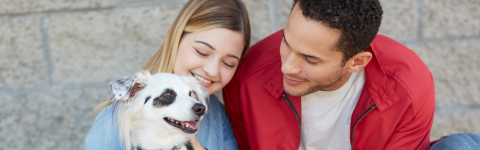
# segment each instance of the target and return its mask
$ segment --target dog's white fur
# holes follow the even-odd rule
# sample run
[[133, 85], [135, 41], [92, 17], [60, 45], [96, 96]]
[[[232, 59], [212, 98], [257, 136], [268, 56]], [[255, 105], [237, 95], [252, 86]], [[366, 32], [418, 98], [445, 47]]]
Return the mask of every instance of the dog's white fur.
[[[193, 113], [192, 106], [197, 103], [205, 104], [205, 113], [208, 109], [207, 105], [208, 101], [208, 91], [202, 86], [198, 82], [194, 77], [186, 76], [177, 76], [173, 74], [165, 73], [159, 73], [151, 76], [149, 72], [144, 71], [140, 71], [132, 77], [121, 79], [110, 83], [112, 93], [115, 100], [115, 110], [117, 114], [120, 139], [125, 142], [126, 149], [130, 149], [132, 145], [136, 147], [140, 146], [144, 149], [171, 149], [183, 145], [188, 141], [189, 136], [193, 136], [195, 134], [189, 134], [167, 123], [163, 117], [167, 117], [182, 121], [200, 120], [204, 116], [199, 116]], [[153, 105], [154, 99], [162, 94], [165, 89], [171, 89], [176, 92], [176, 97], [175, 101], [167, 106], [158, 107]], [[189, 96], [189, 91], [194, 91], [197, 96]], [[146, 97], [150, 97], [148, 101], [145, 104]]]

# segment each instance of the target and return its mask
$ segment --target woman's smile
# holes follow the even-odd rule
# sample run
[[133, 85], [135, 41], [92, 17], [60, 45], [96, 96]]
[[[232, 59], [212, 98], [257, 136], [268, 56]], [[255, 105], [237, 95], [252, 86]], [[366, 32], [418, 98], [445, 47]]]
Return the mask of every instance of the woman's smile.
[[217, 83], [214, 81], [212, 81], [212, 80], [202, 76], [194, 73], [192, 72], [190, 72], [192, 76], [196, 78], [199, 82], [200, 81], [199, 83], [206, 88], [210, 87], [213, 83]]

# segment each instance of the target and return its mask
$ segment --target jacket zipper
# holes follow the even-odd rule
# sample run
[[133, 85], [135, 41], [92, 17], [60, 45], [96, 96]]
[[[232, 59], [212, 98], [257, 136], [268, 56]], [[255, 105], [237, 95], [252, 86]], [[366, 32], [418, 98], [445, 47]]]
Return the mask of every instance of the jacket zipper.
[[365, 111], [355, 123], [353, 129], [352, 128], [351, 142], [351, 146], [352, 150], [353, 150], [354, 134], [355, 128], [358, 122], [362, 119], [363, 119], [363, 117], [376, 107], [376, 104], [373, 104], [372, 106]]
[[298, 125], [299, 125], [299, 131], [300, 137], [299, 141], [297, 150], [298, 148], [299, 150], [300, 145], [301, 135], [301, 125], [298, 113], [297, 112], [290, 100], [288, 98], [286, 94], [284, 93], [286, 92], [282, 92], [282, 95], [287, 104], [289, 105], [296, 117]]

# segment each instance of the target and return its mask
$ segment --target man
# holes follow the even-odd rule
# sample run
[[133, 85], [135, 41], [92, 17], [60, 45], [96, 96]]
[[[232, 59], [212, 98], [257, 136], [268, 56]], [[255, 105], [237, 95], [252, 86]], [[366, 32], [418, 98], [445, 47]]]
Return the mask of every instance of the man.
[[433, 78], [428, 68], [415, 53], [399, 43], [387, 37], [377, 34], [381, 21], [383, 10], [378, 0], [294, 0], [294, 5], [285, 29], [277, 32], [252, 46], [240, 64], [236, 73], [232, 80], [224, 89], [224, 100], [240, 149], [394, 149], [428, 149], [430, 142], [429, 136], [434, 114], [435, 96]]

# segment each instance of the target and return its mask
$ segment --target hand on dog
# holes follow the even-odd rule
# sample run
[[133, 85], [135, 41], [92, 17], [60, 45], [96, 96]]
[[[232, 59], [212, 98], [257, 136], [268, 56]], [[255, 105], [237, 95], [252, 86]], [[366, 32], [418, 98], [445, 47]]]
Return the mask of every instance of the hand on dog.
[[189, 138], [193, 148], [195, 149], [193, 150], [206, 150], [198, 141], [196, 137], [197, 136], [192, 136]]

